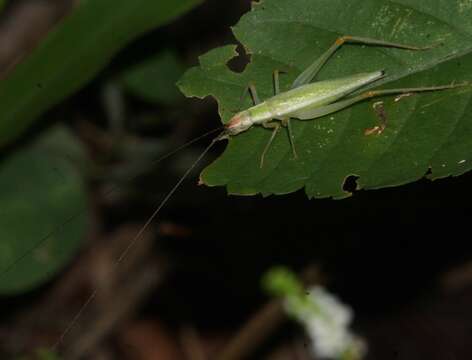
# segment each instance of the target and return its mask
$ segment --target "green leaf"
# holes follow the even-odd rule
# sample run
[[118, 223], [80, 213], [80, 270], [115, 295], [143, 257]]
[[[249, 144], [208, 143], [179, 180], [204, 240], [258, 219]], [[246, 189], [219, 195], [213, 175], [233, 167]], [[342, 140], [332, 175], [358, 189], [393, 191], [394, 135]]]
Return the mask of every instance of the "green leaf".
[[184, 67], [179, 61], [175, 54], [169, 51], [164, 51], [138, 64], [127, 70], [121, 77], [121, 81], [125, 89], [132, 94], [146, 101], [166, 104], [171, 105], [183, 97], [178, 90], [175, 84], [180, 77], [184, 72]]
[[13, 73], [6, 79], [0, 83], [0, 145], [4, 145], [15, 138], [33, 122], [39, 115], [68, 96], [91, 80], [110, 60], [115, 53], [142, 33], [169, 22], [201, 1], [202, 0], [181, 0], [177, 1], [165, 0], [82, 0], [75, 11], [53, 31], [48, 36], [26, 60], [17, 66]]
[[29, 290], [45, 282], [65, 265], [79, 249], [86, 232], [87, 218], [83, 216], [71, 218], [77, 213], [77, 209], [84, 209], [87, 203], [85, 189], [81, 175], [77, 168], [77, 162], [83, 159], [82, 150], [76, 140], [64, 130], [54, 129], [42, 137], [40, 141], [23, 149], [4, 159], [0, 164], [0, 227], [1, 231], [0, 248], [0, 294], [13, 294]]
[[[255, 83], [260, 97], [264, 99], [273, 96], [272, 71], [279, 68], [287, 72], [281, 75], [281, 91], [287, 90], [298, 74], [332, 45], [337, 36], [353, 35], [421, 46], [442, 44], [426, 51], [411, 51], [370, 46], [348, 45], [339, 50], [322, 70], [317, 79], [329, 79], [367, 71], [386, 70], [388, 77], [376, 84], [386, 88], [413, 87], [472, 81], [472, 1], [408, 0], [393, 1], [381, 0], [265, 0], [253, 5], [252, 11], [242, 17], [232, 31], [251, 56], [251, 61], [242, 73], [234, 73], [225, 65], [236, 54], [234, 45], [212, 50], [200, 58], [200, 65], [189, 70], [179, 82], [184, 95], [202, 98], [209, 95], [216, 98], [223, 123], [237, 111], [252, 106], [248, 94], [241, 103], [240, 98], [249, 82]], [[226, 186], [229, 193], [249, 195], [259, 193], [264, 195], [289, 193], [304, 188], [309, 197], [327, 197], [342, 198], [350, 195], [342, 189], [348, 175], [358, 175], [358, 188], [372, 189], [403, 184], [422, 178], [430, 168], [432, 179], [463, 174], [472, 168], [472, 154], [471, 87], [445, 91], [417, 94], [395, 102], [391, 96], [360, 103], [345, 110], [311, 121], [292, 121], [299, 159], [293, 159], [287, 135], [280, 131], [266, 156], [264, 168], [259, 168], [260, 156], [271, 132], [258, 126], [231, 139], [223, 155], [201, 174], [202, 181], [209, 186]], [[380, 135], [364, 135], [365, 130], [378, 124], [379, 120], [372, 108], [373, 102], [383, 100], [388, 120], [387, 129]]]

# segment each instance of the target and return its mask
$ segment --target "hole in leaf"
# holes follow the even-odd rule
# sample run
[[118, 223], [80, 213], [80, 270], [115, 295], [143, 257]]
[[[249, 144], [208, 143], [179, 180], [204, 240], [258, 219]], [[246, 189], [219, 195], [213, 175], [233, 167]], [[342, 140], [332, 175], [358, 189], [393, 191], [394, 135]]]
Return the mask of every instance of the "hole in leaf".
[[250, 55], [246, 53], [245, 49], [244, 48], [241, 44], [238, 44], [237, 49], [237, 51], [239, 55], [229, 60], [227, 64], [228, 68], [234, 72], [238, 73], [242, 73], [247, 65], [248, 65], [251, 59]]
[[357, 181], [359, 178], [359, 176], [354, 175], [350, 175], [344, 179], [343, 188], [344, 191], [352, 193], [358, 189], [358, 186]]

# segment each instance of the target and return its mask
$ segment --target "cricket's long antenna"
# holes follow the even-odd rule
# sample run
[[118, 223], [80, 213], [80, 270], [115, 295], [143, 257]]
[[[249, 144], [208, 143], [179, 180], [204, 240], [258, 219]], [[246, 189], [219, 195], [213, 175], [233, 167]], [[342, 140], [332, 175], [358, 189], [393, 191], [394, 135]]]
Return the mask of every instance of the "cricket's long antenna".
[[[48, 233], [41, 238], [21, 255], [12, 262], [3, 268], [0, 274], [0, 278], [1, 278], [11, 271], [16, 265], [39, 247], [60, 230], [65, 226], [84, 213], [87, 209], [87, 207], [83, 207], [78, 209], [78, 211], [74, 213], [59, 225], [53, 229]], [[201, 135], [195, 138], [180, 146], [168, 153], [152, 161], [151, 160], [151, 165], [154, 165], [173, 155], [181, 150], [206, 137], [220, 130], [222, 130], [223, 126], [220, 126]], [[104, 196], [107, 196], [114, 192], [118, 187], [117, 185], [113, 185], [105, 192]], [[140, 174], [131, 176], [125, 180], [130, 181], [134, 179]], [[219, 135], [215, 140], [220, 138]]]
[[[220, 135], [216, 136], [194, 162], [185, 172], [171, 190], [167, 194], [139, 231], [121, 253], [114, 264], [115, 270], [140, 239], [145, 231], [155, 219], [163, 207], [168, 201], [183, 182], [196, 166], [204, 157], [217, 141], [221, 140], [226, 132], [223, 131]], [[100, 288], [95, 288], [91, 294], [81, 307], [54, 345], [52, 349], [55, 350], [60, 346], [64, 339], [77, 322], [81, 315], [96, 296]], [[211, 131], [215, 132], [216, 130]]]
[[[198, 141], [218, 131], [222, 130], [225, 126], [220, 126], [207, 132], [187, 142], [168, 153], [156, 159], [151, 162], [151, 165], [154, 165], [158, 163], [180, 151]], [[130, 180], [134, 179], [135, 175], [129, 179]], [[220, 138], [217, 136], [215, 140]]]

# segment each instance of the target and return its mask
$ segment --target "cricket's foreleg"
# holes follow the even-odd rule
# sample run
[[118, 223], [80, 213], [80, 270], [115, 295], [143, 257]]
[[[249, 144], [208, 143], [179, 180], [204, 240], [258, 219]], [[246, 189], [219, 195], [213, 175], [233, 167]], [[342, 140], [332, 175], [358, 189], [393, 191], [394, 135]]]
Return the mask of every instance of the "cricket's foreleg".
[[295, 146], [294, 138], [291, 124], [291, 120], [290, 117], [286, 117], [288, 118], [282, 118], [281, 121], [282, 126], [287, 128], [287, 131], [290, 143], [291, 146], [294, 159], [296, 159], [298, 158]]
[[[256, 105], [262, 102], [261, 101], [257, 93], [256, 87], [253, 83], [249, 83], [248, 86], [249, 91], [254, 104], [255, 105]], [[274, 94], [277, 95], [280, 91], [279, 78], [280, 70], [274, 70], [273, 72], [273, 76]]]
[[281, 71], [276, 69], [276, 70], [273, 71], [273, 79], [274, 91], [274, 95], [276, 95], [280, 93], [279, 75], [281, 72]]
[[258, 96], [255, 85], [253, 83], [249, 83], [244, 89], [239, 98], [239, 106], [237, 109], [233, 109], [233, 112], [236, 113], [240, 111], [241, 109], [241, 104], [248, 91], [250, 95], [254, 105], [256, 105], [261, 102]]
[[260, 168], [262, 168], [264, 163], [265, 156], [278, 131], [280, 128], [280, 123], [269, 120], [267, 121], [262, 123], [262, 127], [269, 129], [273, 129], [271, 136], [263, 151], [261, 155], [260, 164]]
[[341, 46], [347, 43], [360, 44], [385, 47], [392, 47], [409, 50], [425, 50], [431, 48], [436, 45], [425, 47], [419, 47], [384, 41], [375, 39], [351, 36], [342, 36], [337, 39], [332, 46], [317, 59], [305, 70], [296, 78], [292, 85], [292, 89], [308, 83], [314, 78], [329, 59]]
[[259, 104], [261, 101], [259, 97], [258, 96], [256, 88], [254, 84], [253, 83], [249, 83], [248, 88], [252, 99], [254, 104], [255, 105]]
[[[292, 150], [293, 155], [296, 160], [297, 156], [297, 153], [295, 147], [293, 134], [291, 124], [289, 116], [288, 118], [285, 118], [275, 119], [281, 121], [282, 126], [287, 128], [288, 134], [289, 139]], [[274, 70], [273, 73], [274, 93], [275, 95], [279, 94], [280, 90], [279, 77], [280, 71], [278, 70]]]

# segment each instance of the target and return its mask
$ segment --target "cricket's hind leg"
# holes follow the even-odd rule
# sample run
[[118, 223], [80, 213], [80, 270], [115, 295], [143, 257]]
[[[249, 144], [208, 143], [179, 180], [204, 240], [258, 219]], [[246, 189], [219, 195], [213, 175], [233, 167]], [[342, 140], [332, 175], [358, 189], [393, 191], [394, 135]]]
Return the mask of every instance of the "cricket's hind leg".
[[308, 109], [291, 114], [291, 116], [300, 120], [309, 120], [321, 117], [344, 109], [354, 104], [371, 98], [399, 94], [411, 94], [423, 92], [429, 92], [440, 91], [468, 86], [472, 85], [469, 83], [462, 83], [460, 84], [454, 84], [434, 86], [425, 87], [409, 88], [388, 89], [367, 91], [358, 95], [324, 106], [312, 109]]
[[346, 43], [357, 44], [385, 47], [391, 47], [408, 50], [427, 50], [437, 45], [425, 47], [419, 47], [379, 40], [370, 38], [351, 36], [342, 36], [337, 39], [331, 47], [318, 58], [293, 81], [292, 88], [295, 88], [306, 84], [312, 81], [321, 69], [335, 52]]

